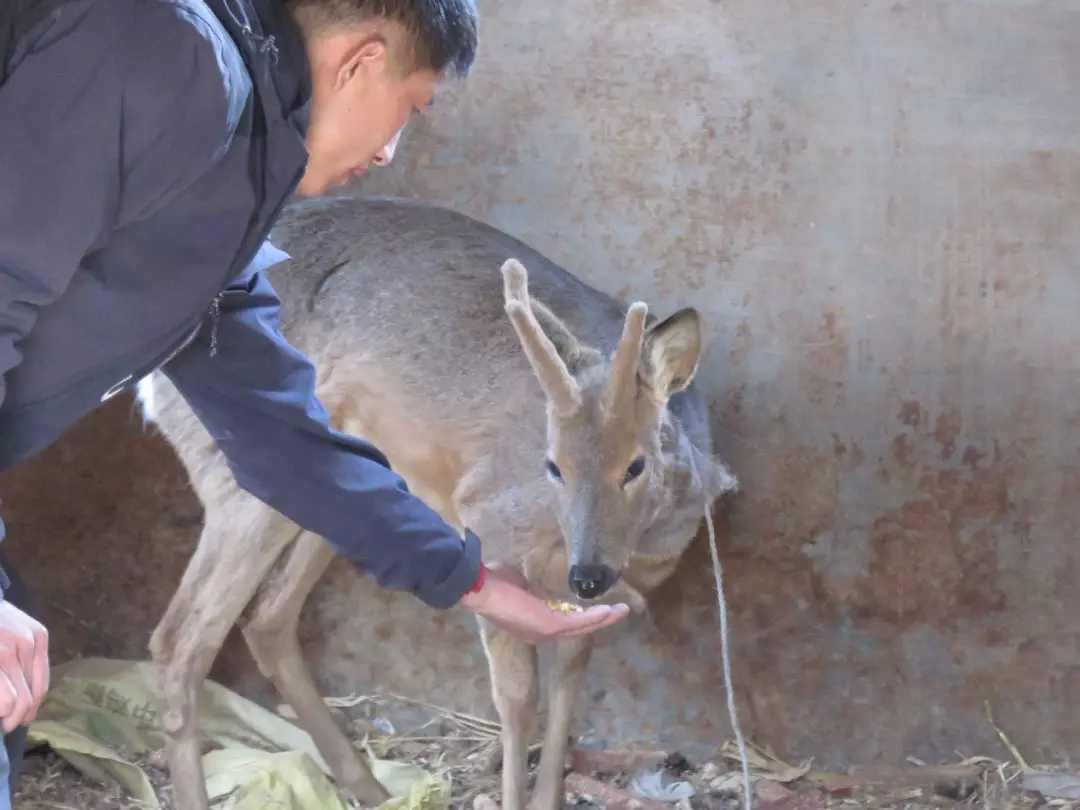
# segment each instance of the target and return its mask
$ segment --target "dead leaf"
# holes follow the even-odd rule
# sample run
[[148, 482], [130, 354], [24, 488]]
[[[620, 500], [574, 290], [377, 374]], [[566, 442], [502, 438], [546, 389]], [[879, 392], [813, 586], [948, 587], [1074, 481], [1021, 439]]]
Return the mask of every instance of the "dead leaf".
[[857, 781], [850, 776], [831, 772], [811, 770], [806, 776], [808, 780], [820, 785], [829, 794], [835, 796], [849, 795], [857, 785]]
[[743, 786], [742, 774], [737, 771], [731, 771], [715, 778], [710, 781], [708, 787], [710, 791], [717, 794], [736, 793], [741, 793]]
[[[752, 770], [768, 772], [770, 778], [778, 782], [787, 783], [796, 781], [806, 775], [810, 769], [809, 763], [798, 766], [791, 765], [750, 743], [747, 743], [747, 760]], [[736, 745], [729, 741], [721, 747], [720, 752], [725, 758], [737, 762], [741, 762], [740, 754]]]
[[986, 769], [977, 764], [962, 764], [933, 765], [906, 767], [898, 767], [883, 765], [874, 765], [856, 766], [851, 769], [851, 778], [856, 782], [862, 784], [874, 783], [927, 785], [942, 781], [954, 781], [976, 778]]
[[1066, 799], [1080, 799], [1080, 774], [1065, 772], [1054, 772], [1034, 770], [1025, 770], [1022, 776], [1024, 789], [1037, 792], [1049, 798]]
[[757, 797], [764, 802], [776, 802], [793, 796], [794, 792], [780, 783], [771, 779], [763, 778], [759, 778], [754, 786], [754, 790]]

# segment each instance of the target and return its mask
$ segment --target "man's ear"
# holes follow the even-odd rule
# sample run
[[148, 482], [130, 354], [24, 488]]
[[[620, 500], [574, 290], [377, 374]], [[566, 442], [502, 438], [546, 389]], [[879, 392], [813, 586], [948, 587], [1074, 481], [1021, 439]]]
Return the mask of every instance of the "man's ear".
[[337, 75], [337, 89], [341, 89], [346, 83], [354, 78], [362, 71], [371, 71], [381, 65], [385, 65], [387, 57], [387, 42], [381, 33], [369, 32], [359, 37], [350, 47], [345, 50]]

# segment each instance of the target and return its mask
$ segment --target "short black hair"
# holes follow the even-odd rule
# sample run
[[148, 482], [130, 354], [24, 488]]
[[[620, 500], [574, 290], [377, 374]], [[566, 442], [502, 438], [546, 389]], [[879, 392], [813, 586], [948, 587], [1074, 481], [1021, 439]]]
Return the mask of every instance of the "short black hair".
[[354, 24], [384, 19], [401, 25], [411, 40], [411, 51], [408, 67], [411, 71], [427, 69], [441, 75], [447, 73], [460, 77], [468, 76], [475, 61], [478, 42], [478, 15], [475, 0], [283, 0], [292, 13], [308, 18], [319, 27]]

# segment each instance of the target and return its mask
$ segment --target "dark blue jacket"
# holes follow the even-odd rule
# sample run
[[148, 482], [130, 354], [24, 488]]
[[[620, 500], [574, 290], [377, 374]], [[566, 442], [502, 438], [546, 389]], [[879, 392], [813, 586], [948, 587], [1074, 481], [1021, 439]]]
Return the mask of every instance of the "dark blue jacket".
[[[299, 30], [275, 0], [15, 0], [27, 7], [6, 52], [7, 77], [0, 87], [0, 468], [6, 468], [45, 447], [101, 402], [161, 366], [225, 453], [240, 485], [299, 524], [325, 537], [338, 553], [362, 567], [383, 587], [408, 591], [435, 608], [451, 607], [476, 581], [480, 563], [479, 541], [468, 531], [463, 539], [430, 508], [412, 494], [374, 446], [334, 431], [315, 393], [313, 364], [283, 339], [278, 324], [279, 300], [262, 272], [284, 256], [265, 241], [278, 213], [296, 187], [308, 160], [304, 142], [310, 92], [307, 60]], [[0, 58], [6, 40], [0, 26]]]

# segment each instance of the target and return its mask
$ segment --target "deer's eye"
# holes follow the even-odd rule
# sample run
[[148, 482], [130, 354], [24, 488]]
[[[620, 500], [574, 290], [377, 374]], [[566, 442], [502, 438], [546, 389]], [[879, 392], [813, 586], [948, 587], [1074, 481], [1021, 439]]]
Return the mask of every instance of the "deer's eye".
[[644, 456], [639, 456], [629, 465], [624, 481], [624, 485], [629, 483], [641, 475], [645, 467], [645, 460]]
[[563, 477], [561, 472], [556, 464], [551, 460], [549, 459], [545, 461], [545, 465], [547, 473], [552, 480], [561, 483], [563, 482]]

